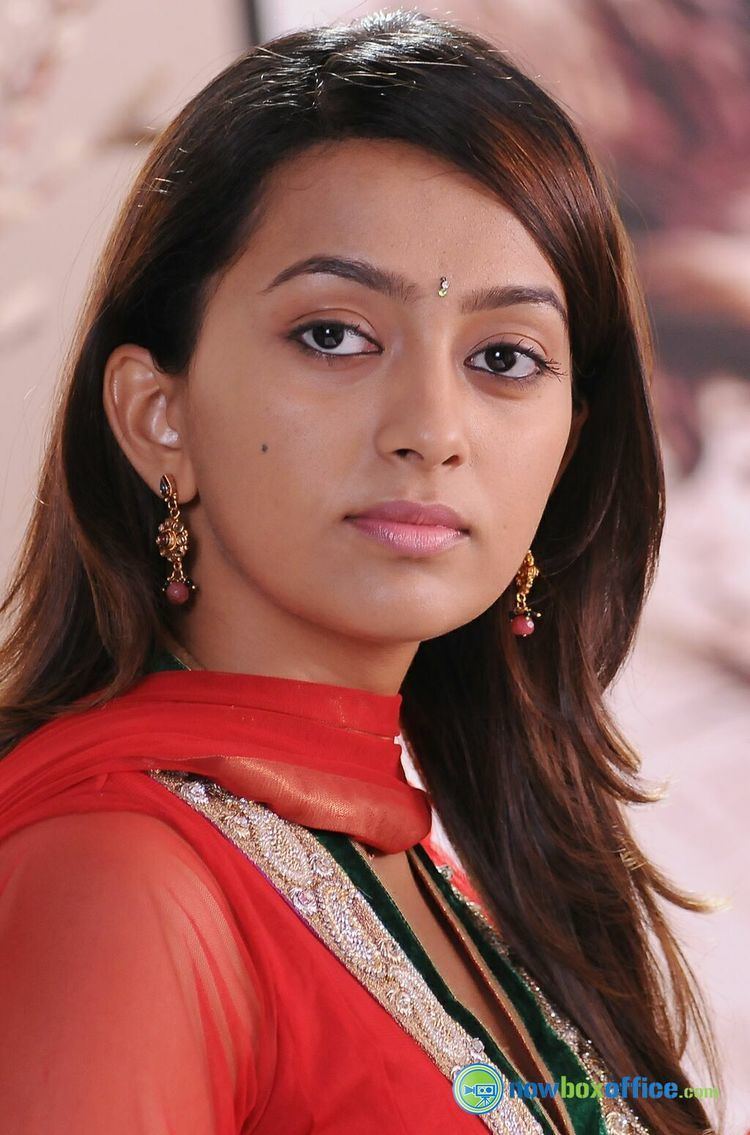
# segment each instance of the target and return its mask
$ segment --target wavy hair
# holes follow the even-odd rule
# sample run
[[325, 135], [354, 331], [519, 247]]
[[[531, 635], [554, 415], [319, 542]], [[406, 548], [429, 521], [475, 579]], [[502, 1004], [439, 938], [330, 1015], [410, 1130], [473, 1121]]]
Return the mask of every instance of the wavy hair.
[[[0, 756], [46, 720], [115, 698], [143, 675], [152, 647], [168, 624], [161, 590], [163, 566], [153, 539], [164, 507], [119, 449], [102, 407], [102, 378], [109, 354], [123, 341], [142, 344], [166, 373], [183, 374], [190, 363], [211, 289], [247, 246], [264, 211], [266, 178], [278, 163], [316, 143], [351, 137], [402, 140], [437, 155], [473, 177], [518, 217], [555, 269], [564, 287], [569, 312], [574, 405], [585, 399], [590, 409], [576, 451], [547, 503], [533, 545], [541, 574], [533, 600], [545, 613], [533, 637], [518, 640], [508, 628], [513, 582], [491, 607], [470, 623], [420, 645], [402, 685], [403, 729], [445, 830], [509, 946], [555, 1002], [589, 1036], [615, 1076], [642, 1074], [687, 1087], [686, 1044], [694, 1036], [716, 1085], [720, 1077], [708, 1019], [663, 904], [704, 911], [709, 904], [676, 888], [642, 853], [628, 827], [625, 806], [654, 799], [639, 782], [640, 759], [616, 727], [603, 696], [629, 654], [657, 562], [664, 518], [664, 478], [651, 397], [652, 335], [629, 244], [605, 173], [562, 108], [497, 47], [465, 29], [411, 10], [369, 15], [351, 24], [294, 31], [246, 51], [197, 94], [159, 136], [137, 177], [107, 240], [69, 351], [29, 527], [1, 611], [10, 624], [0, 649]], [[642, 1120], [658, 1135], [693, 1135], [713, 1129], [699, 1099], [634, 1100]]]

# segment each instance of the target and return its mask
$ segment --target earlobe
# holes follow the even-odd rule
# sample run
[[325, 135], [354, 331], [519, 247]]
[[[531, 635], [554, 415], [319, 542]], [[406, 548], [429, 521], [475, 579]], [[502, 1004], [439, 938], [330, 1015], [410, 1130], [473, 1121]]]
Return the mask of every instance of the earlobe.
[[103, 386], [103, 407], [111, 428], [121, 449], [144, 481], [158, 494], [161, 477], [166, 472], [172, 473], [180, 487], [180, 501], [190, 501], [197, 491], [193, 470], [180, 428], [181, 394], [185, 380], [159, 371], [150, 352], [135, 344], [122, 344], [113, 351], [105, 366]]

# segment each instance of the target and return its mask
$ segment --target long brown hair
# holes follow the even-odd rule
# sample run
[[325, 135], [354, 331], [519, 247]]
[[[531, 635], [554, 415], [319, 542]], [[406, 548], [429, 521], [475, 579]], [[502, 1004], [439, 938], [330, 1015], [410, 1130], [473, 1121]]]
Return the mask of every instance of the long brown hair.
[[[353, 137], [404, 140], [440, 156], [487, 187], [520, 219], [553, 265], [565, 288], [570, 318], [574, 400], [590, 406], [576, 452], [548, 502], [533, 545], [541, 575], [533, 599], [543, 614], [533, 638], [515, 639], [507, 618], [513, 582], [492, 607], [467, 625], [421, 644], [403, 683], [403, 726], [449, 838], [483, 894], [507, 942], [552, 998], [590, 1037], [615, 1076], [639, 1074], [687, 1085], [683, 1062], [688, 1034], [695, 1032], [715, 1084], [719, 1075], [709, 1027], [689, 968], [665, 919], [662, 900], [693, 911], [707, 905], [675, 888], [642, 854], [627, 826], [623, 805], [652, 799], [638, 782], [639, 759], [617, 728], [602, 697], [629, 653], [654, 572], [664, 517], [664, 479], [650, 396], [651, 351], [648, 322], [626, 238], [605, 176], [562, 108], [491, 43], [459, 27], [410, 10], [367, 16], [351, 25], [298, 31], [247, 51], [207, 85], [160, 135], [122, 208], [100, 261], [67, 364], [30, 527], [1, 611], [12, 622], [0, 652], [0, 754], [50, 718], [116, 697], [140, 677], [166, 619], [160, 588], [164, 569], [153, 539], [164, 507], [123, 456], [102, 409], [102, 378], [107, 357], [123, 341], [144, 345], [164, 371], [179, 375], [188, 368], [211, 287], [247, 245], [263, 211], [265, 178], [274, 167], [315, 142]], [[687, 1135], [712, 1129], [699, 1100], [679, 1098], [635, 1103], [653, 1132]]]

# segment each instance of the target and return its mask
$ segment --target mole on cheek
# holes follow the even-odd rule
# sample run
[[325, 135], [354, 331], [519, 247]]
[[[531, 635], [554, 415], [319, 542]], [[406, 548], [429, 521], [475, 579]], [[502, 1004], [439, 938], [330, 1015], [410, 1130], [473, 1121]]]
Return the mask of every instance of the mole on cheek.
[[268, 446], [266, 443], [262, 443], [261, 448], [261, 452], [265, 452], [268, 450]]

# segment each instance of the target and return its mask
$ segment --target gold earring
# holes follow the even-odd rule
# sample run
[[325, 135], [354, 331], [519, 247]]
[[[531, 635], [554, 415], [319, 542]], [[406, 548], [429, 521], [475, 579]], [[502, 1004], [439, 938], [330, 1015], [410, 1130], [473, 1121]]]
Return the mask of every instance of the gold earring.
[[197, 588], [192, 580], [185, 576], [182, 561], [188, 551], [189, 533], [180, 515], [175, 479], [169, 474], [163, 474], [160, 483], [160, 492], [168, 507], [169, 515], [159, 526], [156, 541], [160, 554], [171, 563], [170, 575], [161, 589], [168, 601], [175, 605], [183, 605]]
[[516, 594], [516, 601], [515, 606], [508, 614], [511, 624], [512, 634], [525, 637], [533, 633], [535, 629], [534, 618], [542, 617], [539, 611], [533, 611], [528, 607], [527, 596], [539, 572], [534, 560], [531, 550], [526, 553], [521, 566], [515, 576]]
[[440, 282], [440, 287], [438, 291], [438, 295], [442, 297], [446, 296], [449, 285], [449, 282], [447, 278], [443, 276]]

